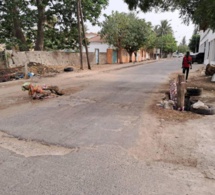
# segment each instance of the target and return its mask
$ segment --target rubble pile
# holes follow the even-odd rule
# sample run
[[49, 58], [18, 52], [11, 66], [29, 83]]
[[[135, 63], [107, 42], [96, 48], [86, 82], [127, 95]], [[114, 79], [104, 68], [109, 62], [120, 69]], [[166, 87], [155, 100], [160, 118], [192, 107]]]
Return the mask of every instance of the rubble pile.
[[58, 70], [49, 66], [46, 66], [40, 63], [32, 62], [31, 61], [28, 65], [28, 71], [33, 73], [37, 75], [39, 74], [40, 75], [44, 75], [52, 73], [60, 73]]
[[0, 82], [4, 82], [17, 79], [22, 78], [24, 77], [23, 68], [24, 67], [18, 67], [18, 68], [2, 69], [0, 69]]

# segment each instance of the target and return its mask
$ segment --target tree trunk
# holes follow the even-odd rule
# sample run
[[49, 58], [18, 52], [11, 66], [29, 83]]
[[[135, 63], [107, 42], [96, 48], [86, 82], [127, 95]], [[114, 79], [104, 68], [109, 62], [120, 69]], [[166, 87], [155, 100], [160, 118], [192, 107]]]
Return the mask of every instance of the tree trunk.
[[129, 52], [129, 62], [132, 62], [132, 53], [134, 52]]
[[38, 15], [37, 32], [37, 37], [35, 47], [35, 51], [42, 51], [44, 48], [44, 35], [45, 19], [46, 19], [45, 14], [45, 2], [44, 2], [41, 0], [36, 0], [37, 7], [38, 11]]
[[122, 64], [123, 63], [122, 60], [122, 48], [120, 47], [118, 52], [119, 56], [119, 63]]
[[79, 8], [80, 16], [82, 27], [84, 41], [86, 53], [88, 68], [90, 71], [91, 69], [91, 67], [89, 57], [88, 49], [86, 36], [85, 31], [83, 18], [82, 5], [81, 0], [79, 0], [79, 6], [78, 4]]
[[19, 18], [19, 12], [17, 8], [18, 7], [14, 7], [12, 10], [13, 16], [14, 34], [14, 36], [21, 42], [21, 46], [20, 44], [19, 47], [20, 51], [27, 51], [30, 49], [27, 46], [26, 40], [23, 32], [21, 28], [21, 26]]

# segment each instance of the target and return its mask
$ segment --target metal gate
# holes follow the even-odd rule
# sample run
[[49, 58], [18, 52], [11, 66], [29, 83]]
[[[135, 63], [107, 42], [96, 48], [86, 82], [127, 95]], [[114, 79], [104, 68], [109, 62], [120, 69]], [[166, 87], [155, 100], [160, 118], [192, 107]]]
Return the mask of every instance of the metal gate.
[[118, 59], [117, 61], [118, 55], [117, 54], [117, 50], [113, 50], [112, 59], [112, 63], [117, 63]]
[[99, 64], [99, 49], [95, 49], [96, 59], [96, 64]]

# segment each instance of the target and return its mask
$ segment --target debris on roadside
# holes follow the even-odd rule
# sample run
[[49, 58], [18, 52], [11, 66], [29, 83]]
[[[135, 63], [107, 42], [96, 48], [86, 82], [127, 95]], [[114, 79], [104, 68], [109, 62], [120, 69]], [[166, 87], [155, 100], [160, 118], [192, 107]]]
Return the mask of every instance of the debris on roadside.
[[13, 80], [17, 80], [23, 78], [24, 78], [23, 68], [11, 68], [9, 69], [0, 69], [0, 82], [5, 82]]
[[205, 74], [205, 75], [209, 76], [213, 76], [215, 73], [215, 65], [208, 64], [206, 67]]
[[[159, 104], [156, 105], [165, 109], [172, 110], [189, 111], [195, 113], [205, 115], [210, 115], [215, 114], [215, 107], [211, 105], [208, 105], [198, 99], [197, 97], [201, 96], [203, 91], [203, 88], [193, 87], [189, 87], [186, 85], [182, 88], [182, 92], [184, 93], [177, 93], [181, 90], [179, 90], [180, 85], [175, 81], [177, 80], [171, 80], [169, 86], [169, 92], [167, 92], [166, 91], [165, 96]], [[184, 106], [182, 109], [178, 104], [182, 102], [181, 101], [184, 102]], [[184, 97], [179, 97], [179, 96], [183, 96]], [[177, 100], [180, 98], [180, 101]]]
[[49, 66], [45, 66], [44, 64], [33, 62], [29, 62], [28, 65], [28, 71], [31, 73], [33, 73], [37, 75], [42, 75], [44, 76], [49, 73], [61, 73], [56, 69], [54, 68]]
[[74, 68], [72, 67], [65, 67], [64, 70], [64, 72], [70, 72], [74, 71]]
[[35, 84], [29, 83], [31, 82], [27, 82], [22, 85], [22, 90], [24, 91], [28, 91], [29, 96], [33, 99], [42, 99], [50, 97], [54, 94], [55, 95], [64, 95], [64, 92], [61, 90], [60, 90], [58, 86], [48, 86], [44, 85], [42, 86]]
[[208, 106], [204, 104], [204, 103], [199, 100], [191, 106], [193, 107], [191, 108], [197, 109], [202, 108], [206, 108], [207, 110]]

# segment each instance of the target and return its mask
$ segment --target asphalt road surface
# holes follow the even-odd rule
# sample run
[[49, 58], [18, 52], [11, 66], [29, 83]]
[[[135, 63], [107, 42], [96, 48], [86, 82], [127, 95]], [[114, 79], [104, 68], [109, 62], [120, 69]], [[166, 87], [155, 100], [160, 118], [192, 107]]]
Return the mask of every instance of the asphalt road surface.
[[[34, 142], [51, 148], [57, 146], [70, 149], [69, 153], [56, 155], [48, 154], [42, 154], [43, 147], [37, 146], [38, 154], [26, 157], [21, 146], [17, 150], [17, 145], [10, 146], [3, 142], [4, 147], [0, 147], [0, 194], [5, 195], [13, 194], [22, 195], [40, 195], [44, 194], [79, 195], [85, 194], [94, 195], [114, 195], [118, 194], [127, 195], [188, 195], [213, 194], [212, 188], [214, 181], [206, 181], [196, 170], [186, 167], [179, 167], [170, 163], [160, 162], [149, 162], [143, 159], [136, 158], [130, 151], [139, 138], [139, 133], [142, 127], [150, 122], [150, 118], [144, 118], [144, 113], [154, 91], [167, 80], [170, 73], [180, 70], [181, 60], [175, 59], [147, 64], [123, 69], [74, 78], [71, 82], [67, 80], [58, 81], [68, 88], [78, 87], [78, 92], [30, 105], [22, 105], [15, 108], [16, 112], [8, 114], [1, 114], [0, 123], [0, 130], [17, 138], [17, 142], [34, 140]], [[27, 153], [35, 150], [29, 147]]]

